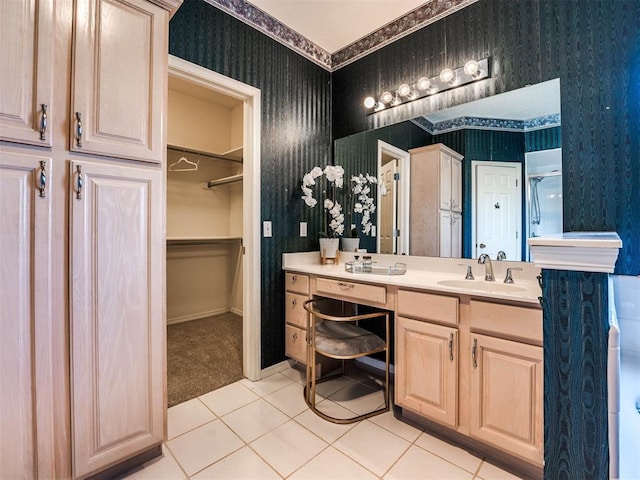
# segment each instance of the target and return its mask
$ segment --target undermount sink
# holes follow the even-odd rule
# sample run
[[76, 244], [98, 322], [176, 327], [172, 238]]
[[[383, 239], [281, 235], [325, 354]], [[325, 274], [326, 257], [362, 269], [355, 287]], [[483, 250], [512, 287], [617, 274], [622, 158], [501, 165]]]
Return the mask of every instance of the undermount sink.
[[525, 291], [526, 289], [517, 285], [494, 282], [490, 282], [478, 280], [443, 280], [436, 283], [446, 287], [451, 287], [472, 290], [486, 292], [515, 293]]

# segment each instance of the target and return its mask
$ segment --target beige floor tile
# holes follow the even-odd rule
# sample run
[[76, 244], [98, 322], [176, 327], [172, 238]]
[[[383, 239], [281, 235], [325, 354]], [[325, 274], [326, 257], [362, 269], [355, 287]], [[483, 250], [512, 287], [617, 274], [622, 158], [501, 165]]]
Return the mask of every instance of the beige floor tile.
[[292, 379], [280, 373], [277, 373], [255, 382], [245, 379], [240, 380], [240, 383], [255, 393], [261, 396], [264, 396], [274, 392], [292, 383]]
[[167, 444], [175, 458], [186, 473], [190, 476], [194, 474], [243, 446], [244, 442], [218, 419], [195, 429], [168, 442]]
[[412, 446], [396, 463], [383, 478], [387, 480], [422, 480], [426, 478], [442, 480], [472, 480], [475, 475], [454, 465], [416, 446]]
[[202, 403], [199, 399], [196, 398], [174, 406], [168, 409], [168, 438], [170, 439], [187, 432], [197, 427], [216, 419], [216, 415]]
[[296, 382], [302, 384], [304, 384], [306, 380], [306, 372], [304, 366], [298, 366], [296, 367], [290, 367], [284, 370], [280, 373], [290, 378]]
[[331, 447], [329, 447], [311, 460], [288, 478], [291, 480], [376, 480], [378, 477], [337, 450]]
[[482, 459], [473, 455], [461, 448], [441, 440], [425, 432], [418, 439], [414, 444], [470, 472], [475, 474], [480, 466]]
[[483, 462], [477, 475], [479, 479], [486, 480], [519, 480], [521, 478], [497, 467], [485, 461]]
[[[355, 426], [355, 424], [336, 424], [323, 419], [312, 411], [308, 409], [293, 419], [302, 425], [310, 431], [324, 440], [329, 443], [333, 442], [343, 435]], [[353, 412], [347, 410], [330, 401], [325, 401], [318, 405], [326, 413], [337, 418], [346, 418], [353, 416]]]
[[262, 398], [264, 399], [291, 417], [293, 417], [308, 409], [308, 407], [304, 399], [303, 386], [296, 382], [295, 382]]
[[411, 443], [368, 421], [362, 421], [334, 443], [333, 446], [374, 473], [379, 476], [383, 475], [409, 447]]
[[237, 434], [241, 438], [248, 443], [288, 421], [289, 417], [263, 399], [259, 399], [222, 417], [223, 422]]
[[241, 381], [226, 386], [203, 395], [199, 399], [218, 416], [222, 416], [245, 405], [258, 399], [260, 397], [244, 386]]
[[422, 431], [419, 429], [399, 420], [394, 417], [393, 412], [389, 411], [369, 418], [368, 420], [397, 435], [412, 443], [421, 435]]
[[329, 397], [330, 400], [358, 414], [364, 414], [378, 409], [384, 405], [384, 395], [383, 391], [375, 391], [360, 383], [355, 382], [338, 391]]
[[163, 446], [163, 456], [145, 463], [143, 466], [122, 477], [128, 480], [183, 480], [187, 478], [186, 474], [182, 470], [169, 450], [166, 446]]
[[303, 465], [327, 447], [327, 443], [317, 437], [297, 423], [291, 420], [249, 444], [261, 457], [281, 475], [286, 477]]
[[268, 465], [254, 452], [248, 447], [244, 447], [225, 458], [219, 461], [192, 477], [191, 480], [279, 480], [283, 478], [278, 474]]

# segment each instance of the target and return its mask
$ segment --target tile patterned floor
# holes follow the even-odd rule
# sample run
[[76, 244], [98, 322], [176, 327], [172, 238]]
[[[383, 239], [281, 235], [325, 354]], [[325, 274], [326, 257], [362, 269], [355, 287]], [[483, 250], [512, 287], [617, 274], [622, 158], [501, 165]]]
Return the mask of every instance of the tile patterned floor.
[[[303, 399], [303, 372], [291, 367], [257, 382], [243, 380], [170, 408], [168, 414], [168, 440], [163, 447], [163, 456], [124, 477], [128, 480], [242, 479], [251, 480], [289, 479], [293, 480], [370, 479], [398, 480], [425, 479], [482, 480], [517, 480], [515, 476], [473, 455], [394, 418], [390, 412], [351, 425], [337, 425], [323, 420], [308, 409]], [[317, 406], [334, 415], [352, 415], [364, 406], [371, 407], [382, 402], [381, 394], [371, 389], [369, 394], [361, 377], [348, 382], [343, 381], [321, 385], [322, 400]], [[350, 398], [350, 389], [366, 395], [357, 403]]]

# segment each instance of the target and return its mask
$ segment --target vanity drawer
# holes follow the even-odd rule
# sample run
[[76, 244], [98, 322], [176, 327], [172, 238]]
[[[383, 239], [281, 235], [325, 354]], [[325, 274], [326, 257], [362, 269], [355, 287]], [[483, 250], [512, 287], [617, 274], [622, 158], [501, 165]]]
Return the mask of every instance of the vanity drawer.
[[285, 280], [285, 286], [286, 290], [303, 294], [309, 294], [309, 277], [310, 276], [296, 273], [286, 273]]
[[290, 325], [286, 325], [285, 332], [286, 337], [285, 340], [285, 351], [286, 355], [302, 363], [306, 363], [306, 330]]
[[386, 305], [387, 298], [386, 291], [386, 287], [377, 285], [361, 284], [347, 281], [323, 278], [319, 277], [316, 281], [316, 290], [319, 295], [325, 294], [332, 297], [343, 298], [353, 301], [354, 303], [371, 304]]
[[489, 333], [497, 336], [525, 340], [536, 345], [542, 345], [543, 327], [542, 310], [538, 309], [499, 304], [475, 300], [470, 300], [470, 327], [472, 331]]
[[285, 317], [287, 323], [306, 329], [307, 316], [307, 312], [304, 308], [304, 302], [308, 300], [308, 296], [290, 292], [286, 292], [286, 310]]
[[459, 298], [422, 292], [403, 290], [399, 290], [397, 294], [397, 313], [402, 316], [417, 319], [452, 325], [458, 325], [459, 321]]

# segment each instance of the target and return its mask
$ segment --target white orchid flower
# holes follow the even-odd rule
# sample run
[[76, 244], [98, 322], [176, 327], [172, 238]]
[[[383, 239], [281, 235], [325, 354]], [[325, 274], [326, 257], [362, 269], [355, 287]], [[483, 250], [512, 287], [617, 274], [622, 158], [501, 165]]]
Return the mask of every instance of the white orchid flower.
[[323, 204], [325, 209], [330, 209], [333, 207], [334, 203], [331, 199], [328, 198], [324, 200], [324, 204]]
[[304, 195], [302, 198], [307, 206], [309, 207], [313, 207], [317, 204], [317, 200], [312, 197], [313, 196]]
[[321, 168], [317, 166], [311, 170], [310, 174], [314, 179], [319, 177], [322, 176], [323, 172]]

